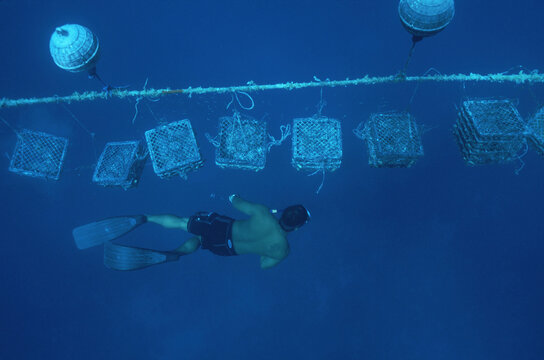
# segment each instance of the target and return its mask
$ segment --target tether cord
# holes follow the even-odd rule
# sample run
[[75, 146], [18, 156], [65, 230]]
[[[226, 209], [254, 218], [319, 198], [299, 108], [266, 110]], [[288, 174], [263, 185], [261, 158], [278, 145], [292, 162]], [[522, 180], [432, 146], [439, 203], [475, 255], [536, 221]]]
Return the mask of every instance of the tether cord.
[[75, 93], [65, 96], [54, 96], [38, 98], [28, 98], [12, 99], [4, 98], [0, 99], [0, 109], [37, 104], [62, 103], [102, 100], [113, 98], [128, 98], [149, 97], [157, 98], [162, 96], [174, 94], [196, 95], [229, 93], [236, 92], [252, 92], [274, 90], [293, 90], [307, 88], [339, 87], [416, 82], [416, 83], [429, 82], [479, 82], [502, 83], [506, 82], [520, 84], [544, 83], [544, 75], [536, 72], [526, 73], [521, 71], [517, 74], [503, 74], [499, 73], [482, 75], [478, 74], [429, 75], [401, 77], [395, 75], [376, 77], [365, 76], [357, 79], [294, 82], [260, 85], [250, 82], [246, 85], [226, 87], [191, 87], [184, 89], [169, 89], [171, 88], [136, 90], [114, 89], [108, 92], [100, 92], [96, 91], [80, 93]]

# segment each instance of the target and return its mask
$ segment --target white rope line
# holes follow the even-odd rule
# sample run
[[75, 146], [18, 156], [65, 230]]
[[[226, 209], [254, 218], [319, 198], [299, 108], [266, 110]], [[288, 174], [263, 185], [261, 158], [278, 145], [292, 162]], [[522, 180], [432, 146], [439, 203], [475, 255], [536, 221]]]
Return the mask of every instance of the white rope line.
[[280, 127], [281, 135], [279, 140], [275, 139], [272, 135], [268, 134], [269, 139], [270, 141], [267, 145], [267, 151], [270, 152], [271, 148], [274, 146], [280, 146], [287, 137], [291, 135], [291, 129], [290, 124], [286, 124], [288, 125], [281, 125]]
[[0, 115], [0, 121], [1, 121], [14, 133], [18, 136], [18, 133], [16, 129], [15, 131], [15, 128], [6, 120], [2, 117]]
[[519, 175], [522, 169], [524, 168], [525, 164], [525, 163], [522, 158], [525, 157], [528, 152], [528, 145], [527, 141], [524, 141], [524, 146], [525, 144], [524, 150], [522, 154], [518, 156], [518, 160], [520, 161], [520, 166], [519, 168], [515, 170], [515, 174], [518, 175]]
[[307, 175], [308, 176], [312, 176], [316, 175], [320, 172], [322, 172], [322, 180], [320, 184], [315, 193], [317, 196], [323, 187], [325, 178], [325, 166], [323, 163], [323, 167], [319, 169], [318, 169], [312, 173]]
[[38, 98], [0, 99], [0, 108], [6, 108], [29, 105], [53, 103], [105, 100], [109, 98], [128, 98], [149, 97], [156, 98], [167, 95], [174, 94], [196, 95], [229, 93], [236, 92], [251, 92], [273, 90], [291, 90], [307, 88], [369, 85], [414, 82], [481, 82], [502, 83], [506, 82], [519, 84], [536, 83], [544, 83], [544, 75], [534, 71], [528, 74], [521, 71], [517, 74], [489, 74], [485, 75], [475, 74], [430, 75], [402, 77], [395, 75], [380, 77], [365, 76], [357, 79], [315, 81], [305, 82], [291, 82], [263, 85], [259, 85], [252, 82], [242, 86], [220, 87], [200, 87], [181, 89], [172, 89], [168, 88], [160, 89], [130, 90], [114, 89], [109, 92], [96, 91], [80, 93], [76, 92], [67, 96], [54, 96]]
[[218, 148], [220, 147], [219, 138], [218, 140], [219, 135], [212, 137], [207, 131], [205, 134], [206, 139], [216, 148]]
[[362, 140], [365, 140], [366, 138], [366, 133], [364, 127], [364, 122], [360, 122], [356, 128], [352, 130], [352, 131], [356, 137]]

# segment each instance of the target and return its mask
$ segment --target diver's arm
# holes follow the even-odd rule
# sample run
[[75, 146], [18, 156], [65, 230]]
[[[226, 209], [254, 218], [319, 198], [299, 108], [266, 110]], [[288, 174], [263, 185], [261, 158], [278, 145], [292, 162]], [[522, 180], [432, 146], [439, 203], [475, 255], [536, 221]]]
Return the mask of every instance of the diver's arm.
[[247, 215], [251, 216], [260, 211], [264, 211], [267, 212], [268, 210], [264, 205], [253, 203], [246, 200], [235, 194], [229, 195], [229, 199], [235, 208], [241, 212]]
[[163, 214], [165, 215], [147, 215], [147, 221], [155, 223], [169, 229], [181, 229], [187, 231], [188, 218], [184, 217], [179, 217], [175, 215]]

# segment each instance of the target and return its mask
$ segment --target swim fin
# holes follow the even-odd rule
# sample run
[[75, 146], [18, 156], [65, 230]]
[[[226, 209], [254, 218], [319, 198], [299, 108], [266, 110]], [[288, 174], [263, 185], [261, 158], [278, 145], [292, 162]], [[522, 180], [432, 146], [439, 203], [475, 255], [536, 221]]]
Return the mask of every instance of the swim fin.
[[149, 249], [125, 246], [114, 244], [110, 242], [106, 242], [104, 245], [104, 265], [109, 268], [115, 270], [125, 271], [142, 269], [154, 265], [172, 261], [177, 261], [182, 254], [170, 251], [161, 251]]
[[84, 225], [73, 229], [73, 235], [76, 245], [80, 249], [84, 249], [102, 244], [108, 241], [113, 240], [129, 232], [140, 225], [145, 223], [147, 220], [146, 216], [141, 215], [132, 216], [114, 217]]

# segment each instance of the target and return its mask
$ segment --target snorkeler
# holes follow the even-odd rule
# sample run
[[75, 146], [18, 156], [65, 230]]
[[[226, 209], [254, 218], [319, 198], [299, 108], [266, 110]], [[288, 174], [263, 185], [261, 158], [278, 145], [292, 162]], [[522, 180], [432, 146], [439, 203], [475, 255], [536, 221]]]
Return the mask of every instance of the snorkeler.
[[[237, 195], [230, 195], [229, 200], [237, 210], [249, 216], [248, 219], [238, 220], [212, 212], [199, 212], [188, 218], [171, 215], [141, 215], [110, 218], [75, 228], [73, 234], [77, 247], [83, 249], [104, 243], [104, 262], [107, 267], [118, 270], [134, 270], [169, 261], [175, 261], [181, 256], [195, 252], [200, 247], [220, 256], [230, 256], [248, 254], [259, 254], [261, 268], [266, 269], [275, 266], [287, 257], [289, 253], [287, 234], [301, 227], [310, 220], [310, 213], [301, 205], [290, 206], [283, 210], [279, 219], [274, 216], [278, 211], [269, 209], [263, 205], [250, 202]], [[110, 242], [146, 222], [152, 222], [170, 229], [180, 229], [195, 235], [174, 251], [161, 251], [114, 244]]]

